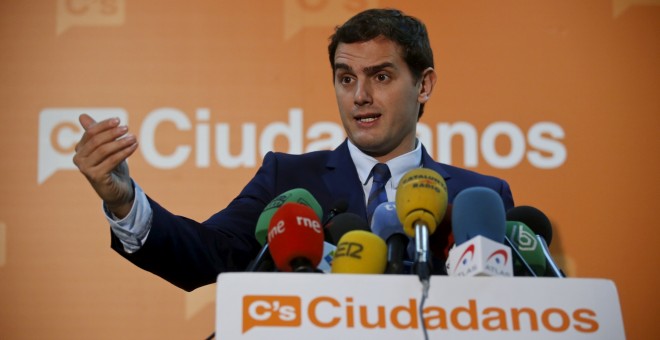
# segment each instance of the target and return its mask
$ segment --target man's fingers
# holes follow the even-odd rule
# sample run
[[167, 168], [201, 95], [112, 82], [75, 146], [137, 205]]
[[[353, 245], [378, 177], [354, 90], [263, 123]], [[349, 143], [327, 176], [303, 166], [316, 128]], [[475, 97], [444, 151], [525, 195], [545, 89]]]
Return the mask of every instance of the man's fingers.
[[124, 126], [119, 126], [119, 119], [115, 118], [96, 122], [92, 118], [85, 114], [78, 117], [85, 130], [85, 132], [75, 148], [76, 152], [82, 152], [86, 155], [93, 152], [96, 148], [119, 138], [128, 132], [128, 128], [125, 124]]
[[96, 123], [96, 122], [92, 117], [87, 114], [84, 113], [79, 116], [79, 121], [82, 126], [85, 130], [88, 130], [92, 125]]
[[124, 138], [118, 139], [112, 139], [97, 146], [90, 145], [94, 142], [90, 142], [89, 148], [84, 149], [77, 153], [78, 157], [90, 166], [94, 167], [103, 162], [107, 158], [112, 156], [125, 149], [130, 148], [135, 144], [137, 144], [137, 140], [133, 134], [127, 134]]
[[98, 122], [97, 122], [90, 116], [86, 114], [81, 114], [79, 117], [79, 121], [85, 131], [85, 135], [91, 134], [93, 135], [101, 132], [119, 126], [119, 119], [115, 117]]
[[102, 174], [108, 174], [111, 172], [131, 155], [134, 153], [137, 148], [138, 144], [137, 142], [126, 147], [121, 149], [109, 156], [105, 158], [99, 163], [93, 166], [96, 172]]
[[[122, 146], [111, 153], [102, 158], [93, 157], [85, 158], [78, 158], [74, 157], [74, 163], [79, 167], [81, 171], [90, 181], [95, 188], [99, 185], [103, 185], [102, 183], [112, 171], [136, 151], [138, 144], [136, 140], [134, 143]], [[103, 197], [104, 201], [107, 198]]]
[[[84, 130], [87, 131], [93, 126], [96, 122], [92, 117], [87, 114], [84, 113], [79, 116], [79, 121]], [[79, 152], [81, 148], [86, 142], [89, 138], [89, 133], [85, 132], [82, 137], [80, 141], [79, 141], [76, 146], [74, 151]]]

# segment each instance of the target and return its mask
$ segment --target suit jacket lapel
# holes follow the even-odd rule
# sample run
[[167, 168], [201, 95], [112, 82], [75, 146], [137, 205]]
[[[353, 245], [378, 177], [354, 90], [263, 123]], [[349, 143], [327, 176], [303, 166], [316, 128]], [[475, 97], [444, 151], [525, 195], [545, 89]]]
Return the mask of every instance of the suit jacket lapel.
[[442, 164], [435, 161], [427, 152], [424, 146], [422, 144], [422, 165], [423, 167], [431, 169], [439, 173], [443, 178], [446, 182], [451, 177], [447, 171], [443, 168]]
[[323, 175], [323, 179], [328, 190], [335, 202], [341, 200], [346, 200], [348, 204], [348, 212], [354, 213], [362, 217], [366, 220], [366, 210], [364, 193], [354, 164], [350, 155], [346, 140], [331, 152], [326, 163], [327, 172]]

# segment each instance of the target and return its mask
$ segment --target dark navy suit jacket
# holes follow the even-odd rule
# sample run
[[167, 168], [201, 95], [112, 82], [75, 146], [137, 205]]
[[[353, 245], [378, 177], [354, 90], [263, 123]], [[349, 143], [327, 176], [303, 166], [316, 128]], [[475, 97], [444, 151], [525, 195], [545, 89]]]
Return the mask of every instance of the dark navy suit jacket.
[[[262, 165], [254, 177], [228, 206], [202, 223], [183, 217], [174, 215], [149, 198], [149, 202], [153, 210], [152, 226], [146, 242], [137, 252], [130, 254], [124, 252], [122, 243], [113, 235], [112, 247], [123, 256], [138, 266], [159, 276], [179, 287], [189, 291], [206, 284], [215, 282], [219, 273], [230, 271], [243, 271], [259, 251], [260, 245], [256, 240], [254, 234], [258, 218], [266, 205], [279, 194], [294, 188], [305, 188], [316, 198], [324, 211], [328, 211], [340, 200], [348, 201], [348, 211], [366, 217], [364, 192], [346, 142], [333, 151], [320, 151], [297, 155], [269, 152], [265, 157]], [[508, 184], [501, 179], [436, 162], [428, 154], [423, 147], [422, 166], [436, 171], [443, 177], [447, 185], [450, 204], [458, 192], [467, 187], [482, 186], [488, 187], [499, 193], [507, 210], [513, 206], [513, 198]], [[436, 230], [430, 241], [432, 250], [444, 249], [450, 230]]]

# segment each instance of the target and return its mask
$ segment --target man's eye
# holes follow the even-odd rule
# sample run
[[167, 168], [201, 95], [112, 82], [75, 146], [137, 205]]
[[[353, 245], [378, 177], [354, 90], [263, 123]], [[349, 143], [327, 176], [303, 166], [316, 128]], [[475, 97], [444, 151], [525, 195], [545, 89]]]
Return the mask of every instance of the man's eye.
[[389, 79], [389, 76], [385, 74], [378, 74], [376, 77], [377, 80], [380, 81], [385, 81]]
[[340, 79], [340, 83], [344, 84], [348, 84], [352, 82], [352, 78], [350, 77], [344, 76], [346, 77], [341, 77]]

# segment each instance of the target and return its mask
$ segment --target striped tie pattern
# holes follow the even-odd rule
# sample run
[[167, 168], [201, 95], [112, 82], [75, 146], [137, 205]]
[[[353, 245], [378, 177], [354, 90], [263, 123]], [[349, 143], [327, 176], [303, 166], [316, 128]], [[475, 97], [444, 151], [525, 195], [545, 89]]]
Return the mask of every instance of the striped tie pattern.
[[369, 223], [370, 223], [373, 214], [378, 205], [384, 202], [388, 201], [386, 192], [385, 185], [390, 178], [391, 178], [391, 174], [389, 168], [386, 164], [382, 163], [378, 163], [373, 167], [371, 175], [373, 177], [373, 181], [370, 193], [368, 198], [367, 205], [367, 215]]

